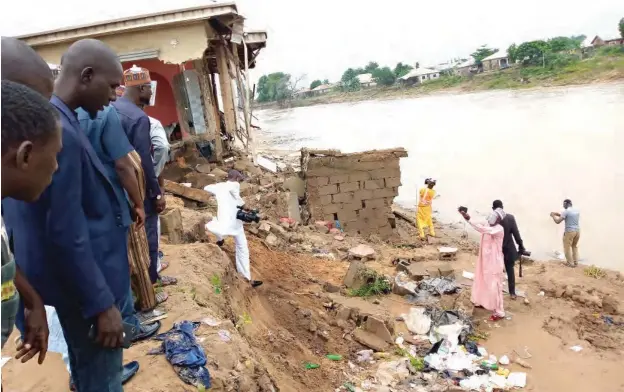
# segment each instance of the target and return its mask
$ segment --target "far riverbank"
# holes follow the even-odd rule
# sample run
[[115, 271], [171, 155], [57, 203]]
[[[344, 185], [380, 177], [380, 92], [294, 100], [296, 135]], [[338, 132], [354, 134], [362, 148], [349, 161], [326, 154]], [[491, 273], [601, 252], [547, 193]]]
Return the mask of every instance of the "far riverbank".
[[398, 86], [365, 88], [354, 92], [333, 91], [319, 96], [260, 104], [254, 104], [254, 110], [271, 109], [279, 109], [339, 103], [375, 100], [390, 100], [412, 98], [438, 93], [457, 94], [491, 90], [516, 89], [524, 89], [605, 83], [624, 80], [624, 55], [595, 57], [560, 68], [553, 69], [537, 67], [516, 67], [496, 72], [478, 74], [471, 77], [449, 76], [411, 87]]

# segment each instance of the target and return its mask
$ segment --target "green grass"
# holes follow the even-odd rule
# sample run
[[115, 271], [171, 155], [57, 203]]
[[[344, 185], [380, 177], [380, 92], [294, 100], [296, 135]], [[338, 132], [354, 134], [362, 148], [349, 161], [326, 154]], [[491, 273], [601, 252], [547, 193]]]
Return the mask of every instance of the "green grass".
[[213, 274], [211, 277], [211, 283], [214, 288], [216, 294], [220, 294], [222, 291], [222, 283], [221, 279], [217, 274]]
[[383, 276], [379, 275], [373, 271], [366, 270], [366, 279], [371, 282], [363, 286], [358, 289], [349, 289], [349, 296], [365, 297], [378, 296], [376, 295], [388, 294], [392, 289], [390, 282]]

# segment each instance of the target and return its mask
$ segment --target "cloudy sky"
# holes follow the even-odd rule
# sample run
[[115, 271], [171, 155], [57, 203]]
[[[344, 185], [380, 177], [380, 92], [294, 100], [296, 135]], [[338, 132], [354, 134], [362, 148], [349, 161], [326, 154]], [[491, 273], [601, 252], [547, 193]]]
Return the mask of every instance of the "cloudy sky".
[[[618, 35], [617, 23], [624, 15], [624, 0], [595, 0], [588, 2], [561, 0], [526, 0], [521, 2], [448, 0], [443, 2], [422, 2], [410, 0], [359, 1], [355, 0], [238, 0], [239, 12], [246, 16], [246, 29], [267, 29], [269, 36], [268, 46], [260, 56], [258, 66], [253, 75], [255, 80], [263, 73], [282, 71], [297, 75], [306, 75], [308, 79], [339, 79], [345, 68], [361, 66], [372, 60], [392, 67], [399, 61], [412, 64], [418, 61], [423, 66], [439, 63], [455, 57], [466, 57], [478, 46], [486, 44], [492, 47], [506, 49], [510, 43], [562, 35], [596, 35], [614, 37]], [[0, 35], [15, 35], [116, 18], [208, 3], [211, 0], [112, 0], [87, 2], [75, 0], [52, 1], [34, 0], [3, 2], [0, 20]]]

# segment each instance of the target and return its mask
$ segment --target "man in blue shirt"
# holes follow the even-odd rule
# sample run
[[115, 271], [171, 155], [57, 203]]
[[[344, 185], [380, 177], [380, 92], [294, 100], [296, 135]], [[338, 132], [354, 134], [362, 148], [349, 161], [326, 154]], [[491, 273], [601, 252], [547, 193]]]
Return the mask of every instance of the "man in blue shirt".
[[150, 122], [146, 113], [138, 105], [148, 105], [152, 95], [151, 82], [148, 70], [134, 66], [124, 72], [125, 90], [122, 97], [112, 104], [116, 108], [128, 139], [141, 158], [141, 162], [146, 180], [146, 195], [144, 204], [146, 216], [146, 229], [149, 246], [150, 260], [150, 278], [153, 284], [160, 279], [163, 285], [175, 283], [175, 279], [168, 277], [159, 277], [157, 270], [158, 266], [158, 214], [165, 209], [165, 201], [156, 176], [153, 163], [152, 147], [150, 135]]
[[563, 210], [561, 213], [557, 212], [551, 212], [551, 217], [556, 224], [559, 224], [563, 221], [565, 221], [565, 228], [563, 238], [563, 244], [566, 261], [566, 265], [570, 267], [576, 267], [579, 261], [578, 244], [580, 237], [580, 233], [579, 220], [580, 214], [578, 210], [574, 208], [570, 199], [566, 199], [563, 203]]
[[105, 169], [82, 130], [74, 111], [80, 106], [94, 118], [115, 96], [115, 89], [122, 79], [122, 69], [116, 54], [102, 42], [90, 39], [75, 42], [64, 55], [62, 68], [51, 101], [61, 116], [63, 147], [57, 158], [59, 167], [50, 185], [36, 203], [26, 203], [10, 199], [4, 205], [5, 221], [14, 234], [14, 253], [18, 265], [41, 296], [44, 303], [55, 307], [67, 341], [71, 367], [77, 390], [83, 392], [121, 392], [123, 328], [121, 311], [128, 302], [130, 280], [127, 253], [127, 239], [120, 208]]

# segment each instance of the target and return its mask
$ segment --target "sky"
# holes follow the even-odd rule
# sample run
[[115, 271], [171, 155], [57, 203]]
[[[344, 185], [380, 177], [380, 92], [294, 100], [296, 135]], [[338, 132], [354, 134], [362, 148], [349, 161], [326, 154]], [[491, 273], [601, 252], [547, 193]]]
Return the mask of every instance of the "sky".
[[[315, 79], [338, 80], [347, 67], [361, 67], [372, 61], [393, 68], [399, 61], [411, 64], [419, 62], [421, 66], [434, 65], [456, 57], [466, 58], [479, 46], [484, 45], [505, 50], [510, 44], [562, 35], [600, 35], [604, 38], [618, 36], [617, 23], [624, 15], [624, 0], [594, 0], [590, 2], [572, 2], [568, 0], [527, 0], [519, 2], [449, 0], [437, 3], [408, 0], [360, 1], [352, 0], [238, 0], [238, 12], [246, 17], [246, 29], [263, 29], [268, 31], [267, 46], [260, 55], [257, 67], [252, 74], [252, 80], [257, 80], [262, 74], [279, 71], [289, 73], [307, 83]], [[177, 8], [214, 3], [210, 0], [107, 0], [103, 2], [87, 2], [75, 0], [52, 1], [21, 0], [16, 2], [3, 2], [0, 18], [0, 35], [16, 35]]]

